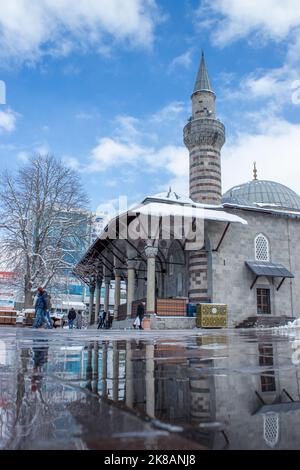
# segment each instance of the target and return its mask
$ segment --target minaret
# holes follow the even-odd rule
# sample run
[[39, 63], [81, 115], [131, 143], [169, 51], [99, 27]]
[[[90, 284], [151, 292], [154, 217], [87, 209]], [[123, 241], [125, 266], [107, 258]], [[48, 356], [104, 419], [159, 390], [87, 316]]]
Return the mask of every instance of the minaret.
[[221, 186], [221, 169], [220, 152], [225, 140], [225, 130], [224, 126], [220, 121], [216, 119], [215, 108], [215, 102], [216, 96], [211, 86], [204, 58], [204, 54], [202, 51], [202, 56], [193, 93], [191, 97], [192, 103], [192, 117], [184, 128], [184, 142], [189, 151], [190, 157], [190, 197], [196, 202], [210, 204], [221, 204], [222, 193]]
[[253, 180], [257, 180], [257, 173], [256, 162], [254, 162], [253, 171]]

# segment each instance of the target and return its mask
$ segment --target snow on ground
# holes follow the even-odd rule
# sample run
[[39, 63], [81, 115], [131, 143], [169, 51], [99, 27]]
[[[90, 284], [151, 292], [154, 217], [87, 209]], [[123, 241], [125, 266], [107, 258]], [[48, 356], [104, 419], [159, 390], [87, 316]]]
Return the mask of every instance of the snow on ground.
[[274, 327], [275, 330], [282, 330], [295, 328], [299, 328], [300, 326], [300, 316], [299, 318], [294, 320], [295, 321], [290, 321], [285, 325], [277, 327]]

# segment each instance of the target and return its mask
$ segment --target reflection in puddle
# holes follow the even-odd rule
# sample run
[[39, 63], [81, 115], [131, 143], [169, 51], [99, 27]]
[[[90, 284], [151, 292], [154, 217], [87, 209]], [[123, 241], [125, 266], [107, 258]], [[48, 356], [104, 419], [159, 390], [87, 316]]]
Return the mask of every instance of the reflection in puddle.
[[227, 331], [223, 334], [183, 332], [177, 342], [177, 333], [135, 334], [100, 334], [93, 331], [76, 332], [38, 332], [2, 328], [0, 334], [0, 449], [156, 449], [300, 449], [300, 425], [299, 366], [292, 362], [293, 338], [275, 332], [249, 331]]

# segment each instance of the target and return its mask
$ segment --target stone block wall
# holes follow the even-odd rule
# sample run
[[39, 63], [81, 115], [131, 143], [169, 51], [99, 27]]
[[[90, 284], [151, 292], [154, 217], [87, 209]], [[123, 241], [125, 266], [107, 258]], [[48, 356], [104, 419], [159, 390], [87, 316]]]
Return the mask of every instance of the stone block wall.
[[[211, 282], [210, 289], [213, 303], [224, 303], [228, 305], [228, 312], [229, 326], [235, 326], [247, 317], [257, 315], [256, 289], [260, 287], [266, 287], [270, 289], [271, 297], [271, 314], [277, 316], [284, 315], [296, 317], [300, 317], [300, 220], [292, 219], [271, 215], [266, 213], [242, 210], [230, 210], [234, 213], [247, 220], [248, 226], [237, 223], [231, 224], [218, 252], [212, 252], [211, 261]], [[280, 263], [293, 273], [295, 278], [285, 280], [279, 291], [275, 290], [282, 278], [259, 278], [251, 291], [250, 288], [255, 276], [245, 265], [245, 261], [255, 261], [254, 242], [255, 237], [258, 233], [262, 233], [268, 238], [270, 246], [270, 261]], [[216, 247], [225, 224], [212, 222], [208, 226], [208, 234], [212, 249]]]

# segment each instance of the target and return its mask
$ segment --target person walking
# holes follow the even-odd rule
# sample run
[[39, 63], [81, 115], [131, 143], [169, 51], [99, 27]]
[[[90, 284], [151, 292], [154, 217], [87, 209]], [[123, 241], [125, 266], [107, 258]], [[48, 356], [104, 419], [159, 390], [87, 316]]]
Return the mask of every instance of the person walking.
[[46, 322], [46, 328], [50, 328], [51, 329], [53, 328], [53, 324], [52, 320], [50, 316], [51, 306], [52, 308], [51, 299], [51, 295], [44, 291], [47, 298], [47, 308], [45, 316]]
[[76, 316], [76, 327], [77, 329], [81, 329], [82, 327], [82, 312], [80, 311], [79, 310]]
[[99, 320], [99, 321], [97, 329], [105, 328], [104, 327], [107, 313], [106, 315], [106, 313], [103, 309], [100, 315]]
[[69, 310], [68, 317], [68, 323], [69, 329], [73, 329], [74, 321], [76, 317], [76, 312], [73, 307]]
[[135, 329], [137, 327], [141, 330], [143, 330], [142, 323], [144, 316], [145, 309], [144, 307], [144, 303], [142, 302], [140, 302], [137, 307], [137, 311], [136, 318], [133, 325]]
[[48, 309], [48, 302], [47, 295], [43, 287], [39, 287], [37, 291], [37, 295], [35, 301], [35, 315], [34, 322], [32, 327], [34, 328], [38, 328], [45, 322], [47, 325], [46, 314], [46, 313]]

